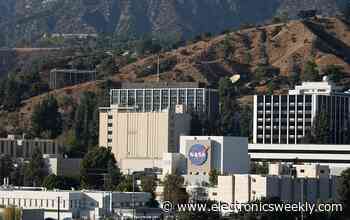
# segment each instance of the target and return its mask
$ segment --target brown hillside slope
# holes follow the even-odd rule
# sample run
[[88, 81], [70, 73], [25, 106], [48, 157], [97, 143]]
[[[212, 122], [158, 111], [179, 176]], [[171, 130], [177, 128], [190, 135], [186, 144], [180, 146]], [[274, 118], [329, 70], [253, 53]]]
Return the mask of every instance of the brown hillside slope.
[[[348, 49], [350, 42], [350, 38], [349, 25], [338, 19], [334, 18], [319, 18], [308, 22], [294, 21], [287, 24], [279, 24], [249, 29], [219, 36], [209, 41], [202, 41], [161, 55], [161, 79], [178, 81], [189, 80], [201, 81], [209, 84], [217, 81], [220, 77], [230, 75], [237, 73], [243, 73], [247, 74], [251, 73], [257, 64], [268, 64], [280, 70], [281, 75], [287, 75], [295, 68], [303, 69], [304, 63], [311, 59], [315, 59], [321, 70], [325, 65], [332, 64], [338, 64], [343, 66], [346, 71], [350, 73], [349, 59], [350, 55]], [[114, 80], [154, 80], [158, 77], [155, 76], [157, 56], [151, 56], [123, 68], [120, 73], [115, 75]], [[225, 53], [225, 44], [228, 43], [231, 48]]]
[[[350, 57], [350, 25], [337, 18], [318, 18], [306, 22], [298, 21], [292, 21], [286, 24], [277, 24], [243, 30], [219, 36], [209, 40], [204, 40], [160, 55], [160, 80], [171, 81], [200, 81], [214, 86], [221, 77], [238, 73], [246, 76], [245, 81], [246, 85], [255, 80], [254, 70], [258, 64], [266, 64], [277, 70], [283, 76], [287, 76], [295, 69], [303, 69], [305, 63], [313, 58], [322, 70], [328, 64], [337, 64], [343, 66], [346, 73], [350, 78], [350, 67], [349, 63]], [[110, 78], [114, 81], [157, 81], [157, 56], [153, 55], [126, 66]], [[66, 96], [72, 96], [76, 99], [82, 91], [94, 91], [97, 83], [89, 83], [55, 91], [54, 93], [57, 97]], [[39, 96], [25, 101], [21, 111], [26, 118], [30, 115], [33, 105], [39, 102], [43, 96]], [[255, 91], [265, 91], [266, 87], [258, 86]]]

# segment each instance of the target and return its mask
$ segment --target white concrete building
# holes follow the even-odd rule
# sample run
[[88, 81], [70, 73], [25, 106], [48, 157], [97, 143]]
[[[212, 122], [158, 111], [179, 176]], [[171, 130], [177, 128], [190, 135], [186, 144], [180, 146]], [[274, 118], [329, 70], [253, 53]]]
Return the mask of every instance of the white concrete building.
[[189, 134], [190, 128], [191, 116], [183, 111], [173, 112], [167, 110], [160, 112], [135, 112], [133, 108], [123, 108], [116, 106], [112, 106], [107, 108], [100, 108], [99, 133], [99, 146], [107, 147], [111, 147], [120, 167], [123, 172], [142, 171], [146, 168], [160, 167], [164, 153], [175, 153], [179, 152], [179, 136]]
[[3, 188], [0, 189], [0, 205], [5, 207], [10, 206], [14, 206], [26, 210], [43, 210], [45, 219], [50, 218], [58, 220], [85, 219], [90, 220], [101, 219], [102, 217], [113, 216], [117, 216], [117, 210], [128, 209], [132, 208], [145, 207], [146, 202], [150, 201], [151, 195], [147, 193], [111, 192], [97, 191], [47, 191], [43, 189], [35, 188], [20, 188], [16, 187], [12, 188]]
[[210, 172], [215, 170], [222, 174], [243, 174], [249, 172], [248, 144], [247, 138], [237, 137], [211, 136], [180, 136], [180, 153], [184, 155], [187, 159], [186, 163], [187, 165], [186, 181], [190, 184], [200, 184], [203, 182], [208, 182]]
[[[278, 198], [286, 202], [305, 202], [307, 201], [312, 202], [333, 200], [338, 198], [336, 187], [337, 183], [337, 178], [333, 176], [323, 177], [310, 177], [306, 178], [304, 177], [298, 178], [286, 175], [282, 176], [268, 175], [234, 174], [236, 175], [224, 176], [218, 176], [218, 187], [208, 190], [208, 198], [211, 200], [223, 202], [231, 204], [235, 202], [240, 203], [245, 203], [257, 200], [273, 198]], [[304, 196], [301, 195], [303, 191]]]
[[249, 168], [248, 145], [247, 138], [239, 137], [217, 136], [180, 136], [180, 153], [184, 155], [187, 159], [187, 171], [189, 175], [197, 175], [202, 174], [207, 175], [212, 170], [216, 170], [223, 174], [225, 173], [230, 174], [249, 173]]
[[301, 144], [303, 139], [311, 129], [315, 117], [321, 112], [327, 112], [330, 123], [329, 125], [332, 131], [330, 143], [335, 144], [341, 144], [346, 143], [347, 139], [346, 134], [349, 128], [350, 106], [350, 96], [348, 93], [338, 92], [339, 88], [335, 87], [331, 82], [325, 81], [321, 82], [305, 82], [300, 86], [296, 86], [294, 90], [290, 90], [288, 95], [258, 95], [254, 96], [253, 136], [253, 144]]

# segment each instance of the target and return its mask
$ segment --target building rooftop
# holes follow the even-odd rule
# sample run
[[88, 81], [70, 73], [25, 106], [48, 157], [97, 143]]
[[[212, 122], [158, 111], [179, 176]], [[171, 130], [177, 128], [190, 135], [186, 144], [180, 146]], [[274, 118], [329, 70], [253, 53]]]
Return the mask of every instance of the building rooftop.
[[205, 84], [197, 82], [151, 82], [137, 83], [125, 82], [127, 83], [122, 83], [121, 89], [135, 89], [154, 88], [206, 88]]
[[296, 85], [294, 90], [289, 90], [289, 95], [305, 95], [309, 94], [309, 95], [313, 94], [322, 95], [343, 94], [347, 94], [342, 92], [341, 91], [342, 88], [337, 86], [326, 78], [324, 78], [322, 82], [304, 82], [303, 81], [301, 85]]

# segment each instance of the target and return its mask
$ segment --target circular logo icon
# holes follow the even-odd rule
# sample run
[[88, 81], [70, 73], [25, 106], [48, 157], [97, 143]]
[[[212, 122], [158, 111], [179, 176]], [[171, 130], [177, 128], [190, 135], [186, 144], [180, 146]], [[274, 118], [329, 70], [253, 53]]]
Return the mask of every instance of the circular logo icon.
[[192, 145], [189, 151], [188, 156], [189, 159], [192, 163], [193, 164], [197, 166], [201, 166], [202, 165], [206, 162], [208, 157], [208, 153], [209, 147], [201, 144], [195, 144], [193, 145]]

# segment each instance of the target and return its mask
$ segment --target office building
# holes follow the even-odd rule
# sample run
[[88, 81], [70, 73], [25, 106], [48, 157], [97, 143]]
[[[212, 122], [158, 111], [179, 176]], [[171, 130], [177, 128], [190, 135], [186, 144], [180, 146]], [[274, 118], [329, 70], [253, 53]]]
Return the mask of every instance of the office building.
[[110, 91], [111, 105], [128, 106], [134, 107], [141, 112], [151, 112], [156, 111], [158, 112], [169, 109], [174, 112], [176, 105], [183, 105], [186, 112], [206, 113], [209, 115], [217, 113], [219, 106], [218, 94], [217, 90], [203, 87], [198, 83], [124, 83], [121, 89], [113, 89]]
[[174, 153], [179, 152], [179, 137], [182, 135], [188, 135], [190, 131], [190, 125], [191, 119], [190, 115], [185, 113], [178, 106], [178, 111], [174, 112], [166, 110], [161, 112], [138, 112], [129, 108], [124, 108], [117, 106], [112, 106], [107, 108], [100, 108], [99, 146], [111, 147], [120, 167], [124, 171], [141, 171], [147, 168], [160, 167], [164, 153]]
[[0, 138], [0, 154], [3, 155], [8, 155], [12, 157], [13, 158], [19, 158], [30, 159], [34, 150], [34, 149], [39, 148], [43, 155], [44, 154], [58, 155], [59, 153], [60, 148], [62, 148], [62, 144], [54, 140], [48, 139], [26, 139], [19, 136], [13, 135], [8, 135], [8, 137], [6, 138]]
[[85, 82], [92, 81], [96, 80], [96, 75], [98, 73], [94, 70], [95, 71], [86, 70], [66, 69], [54, 69], [50, 71], [50, 75], [49, 84], [50, 89], [57, 89], [69, 86], [80, 84]]
[[49, 191], [43, 188], [15, 187], [3, 186], [0, 190], [0, 205], [3, 207], [10, 207], [14, 206], [26, 210], [38, 210], [42, 211], [45, 219], [65, 220], [82, 219], [92, 220], [107, 217], [120, 218], [123, 210], [129, 211], [130, 209], [146, 207], [146, 203], [151, 199], [151, 195], [149, 193], [139, 192], [134, 193], [130, 192], [89, 191], [59, 191], [61, 190]]
[[258, 95], [254, 96], [253, 144], [299, 144], [303, 143], [303, 139], [311, 129], [316, 116], [322, 112], [327, 113], [330, 129], [331, 127], [331, 139], [329, 144], [342, 144], [347, 141], [346, 134], [348, 129], [350, 112], [350, 97], [348, 93], [339, 92], [339, 88], [325, 79], [323, 82], [305, 82], [300, 86], [296, 86], [294, 90], [290, 90], [288, 95]]

